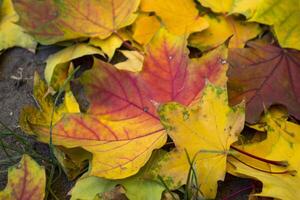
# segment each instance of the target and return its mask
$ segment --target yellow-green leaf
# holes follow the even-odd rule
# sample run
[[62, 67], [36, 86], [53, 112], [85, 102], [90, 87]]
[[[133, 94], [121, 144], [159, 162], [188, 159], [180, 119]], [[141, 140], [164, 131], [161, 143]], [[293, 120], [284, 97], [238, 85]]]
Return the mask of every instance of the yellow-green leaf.
[[46, 178], [45, 171], [44, 167], [39, 166], [31, 157], [25, 154], [17, 165], [8, 169], [8, 182], [6, 188], [0, 192], [0, 199], [3, 200], [40, 200], [44, 199], [45, 194]]
[[31, 50], [35, 50], [36, 44], [35, 40], [30, 36], [24, 32], [23, 28], [15, 24], [18, 22], [19, 18], [18, 14], [15, 11], [11, 0], [3, 0], [1, 5], [0, 6], [0, 51], [15, 46], [26, 48]]
[[256, 0], [252, 1], [242, 0], [235, 0], [232, 8], [232, 12], [244, 14], [249, 20], [273, 26], [276, 35], [281, 46], [285, 48], [294, 48], [300, 50], [300, 28], [299, 24], [300, 18], [300, 4], [299, 0]]
[[206, 198], [215, 198], [217, 190], [217, 181], [225, 179], [227, 155], [231, 144], [237, 140], [238, 136], [244, 125], [244, 119], [245, 117], [243, 104], [232, 108], [228, 106], [227, 89], [208, 84], [199, 103], [189, 107], [185, 107], [177, 103], [171, 103], [161, 106], [159, 109], [160, 118], [169, 135], [175, 143], [176, 149], [171, 152], [168, 157], [158, 164], [160, 166], [158, 170], [161, 175], [172, 188], [175, 188], [186, 183], [190, 166], [188, 162], [185, 150], [191, 158], [195, 157], [194, 165], [200, 189]]

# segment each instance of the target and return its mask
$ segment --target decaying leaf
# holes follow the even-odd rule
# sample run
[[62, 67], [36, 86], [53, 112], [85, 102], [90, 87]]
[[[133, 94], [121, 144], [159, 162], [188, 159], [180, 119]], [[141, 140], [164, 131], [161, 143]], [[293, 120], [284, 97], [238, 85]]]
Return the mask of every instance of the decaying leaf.
[[39, 1], [33, 0], [13, 0], [16, 9], [20, 17], [20, 24], [42, 44], [52, 44], [60, 41], [88, 37], [97, 37], [101, 39], [104, 39], [108, 37], [119, 29], [133, 23], [137, 15], [133, 13], [138, 9], [140, 1], [138, 0], [102, 0], [104, 1], [92, 0], [88, 1], [74, 0], [54, 1], [50, 0]]
[[194, 165], [198, 181], [199, 188], [206, 198], [215, 198], [217, 190], [217, 181], [225, 179], [227, 155], [231, 144], [237, 140], [239, 134], [243, 128], [244, 124], [244, 105], [242, 104], [232, 108], [228, 106], [227, 92], [225, 88], [215, 86], [208, 84], [199, 103], [191, 107], [185, 107], [177, 103], [171, 103], [163, 105], [159, 109], [160, 118], [167, 132], [175, 143], [176, 149], [170, 152], [169, 156], [158, 164], [158, 167], [153, 169], [164, 178], [167, 184], [172, 188], [176, 188], [186, 183], [190, 166], [185, 150], [191, 159], [195, 157]]
[[88, 161], [91, 160], [91, 156], [92, 157], [90, 153], [80, 148], [75, 148], [69, 149], [59, 146], [58, 146], [54, 148], [54, 154], [60, 165], [64, 171], [67, 176], [69, 180], [73, 180], [83, 173], [87, 168], [88, 164]]
[[19, 19], [18, 15], [15, 11], [11, 0], [3, 0], [0, 5], [0, 51], [9, 48], [16, 46], [17, 46], [29, 49], [34, 51], [36, 46], [36, 42], [35, 41], [32, 37], [25, 33], [25, 31], [19, 26], [15, 24]]
[[161, 19], [166, 28], [172, 33], [179, 35], [184, 35], [188, 36], [191, 33], [195, 32], [199, 32], [207, 28], [208, 28], [208, 22], [204, 18], [200, 16], [193, 0], [184, 0], [186, 1], [178, 0], [141, 0], [141, 10], [147, 12], [155, 12]]
[[[226, 50], [223, 46], [198, 59], [189, 59], [185, 37], [175, 36], [162, 29], [155, 37], [147, 47], [143, 70], [138, 73], [117, 70], [113, 65], [99, 60], [95, 60], [93, 68], [84, 73], [81, 80], [90, 103], [87, 113], [68, 115], [53, 128], [53, 144], [73, 147], [80, 146], [93, 154], [91, 175], [114, 179], [124, 178], [134, 174], [145, 164], [154, 149], [160, 148], [166, 142], [166, 134], [156, 113], [156, 104], [164, 103], [170, 101], [177, 101], [185, 105], [189, 105], [198, 99], [204, 86], [206, 78], [217, 85], [225, 85], [227, 65], [222, 62], [226, 57]], [[48, 142], [50, 133], [46, 130], [36, 130], [40, 140]]]
[[229, 77], [228, 87], [229, 93], [229, 98], [232, 105], [241, 102], [244, 98], [246, 101], [246, 120], [251, 123], [257, 122], [265, 106], [267, 108], [273, 104], [282, 104], [286, 106], [290, 114], [300, 119], [300, 85], [298, 81], [300, 78], [300, 51], [284, 49], [277, 46], [257, 41], [259, 42], [251, 42], [248, 44], [249, 48], [239, 49], [230, 49], [229, 54], [228, 61], [231, 67], [228, 73]]
[[299, 157], [300, 149], [300, 134], [299, 136], [300, 126], [291, 122], [287, 121], [286, 114], [279, 110], [269, 110], [266, 114], [261, 122], [266, 124], [264, 128], [267, 133], [267, 138], [261, 142], [245, 145], [235, 146], [246, 152], [257, 157], [273, 161], [279, 164], [278, 165], [267, 162], [263, 162], [254, 158], [240, 154], [233, 154], [236, 156], [229, 158], [229, 172], [237, 176], [254, 178], [260, 180], [263, 184], [262, 192], [254, 195], [277, 198], [275, 199], [292, 200], [297, 199], [300, 195], [299, 189], [300, 179], [299, 173], [300, 167], [299, 163], [300, 161]]
[[15, 166], [8, 169], [8, 182], [5, 189], [2, 191], [0, 191], [0, 200], [39, 200], [44, 199], [45, 193], [46, 181], [46, 177], [44, 168], [38, 165], [31, 157], [27, 155], [23, 155], [21, 161]]
[[300, 50], [300, 29], [299, 25], [300, 17], [300, 6], [299, 0], [255, 0], [251, 1], [245, 0], [235, 0], [233, 6], [231, 10], [232, 13], [240, 13], [246, 16], [249, 20], [269, 25], [273, 25], [275, 33], [279, 41], [280, 45], [284, 48], [294, 48]]
[[249, 23], [235, 18], [230, 16], [219, 16], [205, 15], [204, 17], [209, 23], [209, 28], [201, 32], [192, 34], [189, 39], [189, 44], [194, 47], [199, 48], [197, 49], [204, 50], [211, 49], [223, 43], [230, 37], [229, 44], [229, 48], [240, 48], [244, 47], [245, 43], [249, 40], [257, 36], [261, 31], [260, 26], [256, 23]]

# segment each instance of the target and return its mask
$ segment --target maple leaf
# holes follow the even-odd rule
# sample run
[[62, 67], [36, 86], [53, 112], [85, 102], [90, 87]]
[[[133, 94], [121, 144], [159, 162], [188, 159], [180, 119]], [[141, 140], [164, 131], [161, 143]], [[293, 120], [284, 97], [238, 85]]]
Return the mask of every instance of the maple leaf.
[[8, 182], [6, 188], [0, 192], [0, 199], [19, 200], [39, 200], [44, 199], [45, 194], [46, 178], [44, 167], [39, 166], [31, 157], [25, 154], [22, 158], [18, 165], [8, 169]]
[[[87, 113], [68, 115], [53, 128], [53, 144], [69, 147], [80, 146], [93, 154], [91, 175], [114, 179], [127, 177], [136, 173], [146, 162], [149, 158], [153, 149], [162, 147], [166, 140], [166, 134], [157, 115], [155, 104], [171, 101], [177, 101], [185, 105], [190, 104], [197, 100], [205, 84], [205, 79], [220, 85], [226, 85], [226, 77], [227, 65], [222, 62], [226, 57], [226, 50], [223, 46], [198, 59], [188, 59], [187, 41], [184, 37], [172, 35], [162, 28], [147, 47], [143, 70], [138, 73], [134, 73], [117, 69], [112, 65], [99, 60], [95, 60], [93, 68], [82, 75], [81, 80], [90, 103]], [[42, 142], [48, 142], [49, 134], [47, 130], [35, 130]]]
[[23, 28], [15, 24], [19, 19], [18, 15], [15, 11], [11, 0], [3, 0], [3, 3], [1, 0], [0, 9], [0, 51], [15, 46], [26, 48], [31, 50], [35, 50], [36, 46], [36, 43], [33, 38], [24, 32]]
[[182, 34], [188, 35], [193, 32], [198, 32], [203, 30], [207, 28], [208, 24], [206, 20], [200, 16], [193, 0], [188, 0], [184, 1], [178, 0], [141, 0], [141, 10], [147, 12], [155, 12], [161, 19], [166, 28], [172, 33], [179, 35], [184, 35]]
[[177, 103], [171, 103], [161, 106], [159, 109], [160, 118], [169, 135], [175, 143], [176, 149], [172, 151], [167, 158], [162, 160], [154, 170], [164, 178], [171, 188], [176, 188], [186, 183], [190, 166], [186, 156], [185, 149], [190, 158], [195, 158], [193, 165], [195, 168], [196, 174], [200, 188], [199, 188], [206, 198], [215, 198], [217, 190], [217, 181], [225, 179], [227, 154], [231, 144], [237, 140], [238, 136], [244, 125], [244, 105], [242, 104], [230, 109], [228, 105], [227, 92], [225, 88], [218, 87], [208, 84], [200, 101], [192, 107], [185, 107]]
[[[251, 155], [255, 155], [255, 158], [238, 153], [233, 154], [228, 161], [230, 164], [228, 170], [234, 175], [242, 177], [254, 178], [261, 181], [263, 184], [262, 192], [254, 195], [260, 196], [271, 197], [286, 200], [292, 200], [297, 199], [300, 195], [299, 189], [298, 187], [300, 183], [300, 175], [296, 172], [300, 170], [299, 162], [300, 144], [299, 136], [300, 126], [297, 124], [287, 121], [287, 114], [279, 110], [273, 108], [267, 112], [261, 122], [265, 124], [264, 129], [267, 133], [267, 138], [263, 141], [245, 145], [234, 146]], [[269, 162], [273, 160], [273, 164]], [[256, 158], [262, 158], [259, 160]]]
[[20, 24], [42, 44], [52, 44], [60, 41], [74, 39], [84, 37], [97, 37], [103, 39], [108, 37], [119, 29], [133, 23], [137, 15], [133, 13], [138, 9], [140, 1], [138, 0], [102, 0], [104, 1], [92, 0], [88, 1], [74, 0], [54, 1], [50, 0], [41, 1], [29, 0], [13, 0], [16, 9], [20, 16]]
[[253, 123], [257, 121], [265, 107], [267, 108], [273, 104], [284, 104], [288, 109], [290, 114], [300, 119], [300, 84], [296, 81], [300, 79], [300, 51], [283, 49], [277, 46], [269, 44], [265, 44], [260, 41], [248, 43], [249, 48], [239, 49], [231, 49], [229, 52], [228, 61], [230, 64], [230, 68], [228, 73], [229, 79], [228, 86], [230, 103], [235, 104], [245, 98], [247, 107], [246, 118], [248, 122]]
[[255, 23], [250, 23], [243, 21], [237, 19], [231, 16], [222, 16], [205, 15], [204, 17], [209, 23], [209, 28], [201, 32], [192, 34], [189, 38], [189, 44], [194, 47], [199, 48], [197, 49], [204, 50], [211, 49], [223, 43], [230, 37], [228, 48], [240, 48], [244, 47], [245, 43], [249, 40], [257, 36], [261, 31], [259, 24]]
[[132, 26], [133, 26], [133, 32], [132, 36], [134, 40], [138, 42], [140, 44], [144, 45], [150, 42], [150, 41], [155, 34], [159, 29], [161, 25], [160, 26], [160, 21], [158, 20], [156, 16], [150, 16], [146, 14], [141, 13], [136, 20]]
[[273, 25], [275, 33], [281, 46], [285, 48], [294, 48], [300, 50], [300, 29], [299, 25], [300, 17], [300, 11], [299, 0], [276, 0], [278, 1], [270, 0], [254, 0], [250, 2], [247, 0], [235, 0], [230, 12], [234, 13], [240, 13], [246, 16], [249, 20], [269, 25]]

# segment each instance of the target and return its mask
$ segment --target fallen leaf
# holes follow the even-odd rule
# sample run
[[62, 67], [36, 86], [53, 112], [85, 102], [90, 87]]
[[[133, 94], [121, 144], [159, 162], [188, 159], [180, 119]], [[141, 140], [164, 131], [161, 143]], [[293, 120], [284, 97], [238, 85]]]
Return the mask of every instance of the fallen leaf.
[[[45, 78], [47, 82], [49, 85], [53, 85], [57, 83], [58, 82], [62, 82], [67, 78], [68, 72], [67, 68], [69, 67], [71, 60], [87, 55], [99, 54], [100, 55], [104, 56], [103, 52], [100, 50], [89, 45], [82, 43], [84, 44], [79, 44], [73, 45], [62, 50], [50, 56], [49, 57], [46, 62], [45, 74]], [[61, 80], [57, 80], [54, 75], [55, 75], [55, 70], [60, 70], [58, 69], [63, 69], [58, 74], [62, 73], [66, 73], [66, 75], [65, 79], [60, 79], [61, 77], [58, 78]], [[55, 89], [58, 90], [57, 86]]]
[[76, 200], [80, 199], [89, 200], [94, 200], [95, 197], [98, 196], [100, 197], [105, 194], [105, 192], [113, 190], [116, 186], [120, 184], [124, 187], [126, 196], [131, 200], [160, 200], [162, 192], [165, 190], [164, 186], [154, 181], [136, 178], [129, 178], [122, 180], [117, 181], [111, 180], [95, 177], [89, 177], [78, 180], [71, 192], [71, 200]]
[[142, 70], [144, 59], [144, 57], [141, 52], [135, 51], [120, 50], [120, 51], [127, 59], [126, 61], [115, 64], [115, 67], [119, 69], [120, 70], [125, 70], [134, 72], [138, 72]]
[[147, 14], [140, 13], [133, 25], [133, 32], [132, 36], [134, 40], [138, 42], [140, 44], [145, 45], [149, 43], [152, 38], [159, 29], [161, 25], [160, 26], [160, 21], [158, 20], [156, 16], [150, 16]]
[[[25, 106], [21, 111], [19, 123], [23, 131], [29, 134], [34, 134], [40, 130], [45, 130], [49, 131], [50, 124], [51, 120], [51, 114], [53, 109], [54, 103], [54, 99], [51, 95], [47, 95], [48, 93], [48, 87], [46, 83], [39, 77], [38, 73], [35, 73], [34, 80], [33, 96], [37, 107], [33, 106]], [[65, 94], [63, 103], [57, 107], [54, 111], [53, 119], [52, 120], [54, 124], [62, 118], [65, 113], [75, 113], [80, 112], [79, 106], [76, 101], [71, 91], [65, 92]]]
[[213, 12], [220, 13], [226, 13], [230, 10], [231, 10], [233, 4], [236, 3], [236, 0], [204, 0], [198, 0], [198, 2], [205, 7], [206, 7], [210, 8]]
[[0, 51], [16, 46], [22, 47], [34, 51], [36, 47], [36, 41], [30, 36], [19, 26], [15, 24], [19, 19], [18, 15], [15, 11], [11, 0], [4, 0], [1, 2], [0, 9]]
[[[53, 144], [62, 145], [69, 148], [80, 146], [93, 154], [91, 175], [113, 179], [125, 178], [134, 174], [147, 162], [153, 150], [162, 147], [166, 140], [166, 134], [156, 113], [156, 104], [164, 103], [170, 101], [177, 101], [185, 105], [190, 104], [197, 100], [204, 86], [206, 79], [219, 85], [226, 85], [226, 75], [227, 65], [222, 62], [226, 57], [226, 50], [223, 46], [198, 59], [189, 59], [185, 37], [172, 35], [162, 28], [147, 47], [143, 70], [138, 73], [117, 70], [113, 65], [99, 60], [95, 60], [93, 68], [85, 72], [81, 78], [90, 106], [87, 113], [68, 115], [53, 128]], [[36, 130], [40, 140], [48, 143], [50, 133], [46, 130]]]
[[246, 152], [259, 158], [275, 161], [279, 163], [285, 162], [289, 165], [287, 167], [274, 165], [269, 162], [264, 162], [265, 166], [264, 166], [262, 161], [236, 153], [229, 160], [229, 172], [240, 177], [248, 177], [260, 180], [263, 184], [262, 192], [254, 194], [258, 196], [272, 197], [277, 199], [290, 200], [297, 199], [300, 195], [298, 187], [300, 183], [300, 175], [296, 172], [300, 170], [300, 161], [299, 157], [300, 149], [299, 136], [300, 126], [291, 122], [287, 121], [286, 114], [278, 110], [272, 110], [267, 112], [262, 121], [262, 123], [266, 123], [265, 130], [267, 133], [267, 138], [261, 142], [245, 145], [235, 146]]
[[199, 188], [205, 198], [214, 199], [217, 191], [217, 181], [224, 180], [226, 171], [226, 164], [228, 152], [231, 144], [237, 141], [239, 134], [243, 128], [244, 124], [244, 105], [242, 104], [232, 108], [228, 106], [227, 91], [225, 88], [214, 86], [208, 83], [200, 101], [192, 107], [185, 107], [177, 103], [171, 103], [163, 105], [159, 109], [160, 118], [168, 134], [175, 143], [176, 149], [170, 152], [169, 157], [163, 160], [158, 164], [157, 173], [161, 175], [171, 188], [176, 188], [186, 183], [190, 166], [185, 150], [191, 159], [195, 157], [193, 165], [195, 168]]
[[235, 104], [240, 102], [245, 98], [247, 107], [246, 120], [250, 123], [257, 122], [265, 106], [267, 108], [273, 104], [282, 104], [287, 107], [290, 114], [300, 119], [300, 84], [296, 81], [300, 79], [300, 51], [283, 49], [277, 46], [269, 44], [265, 44], [260, 41], [248, 43], [249, 48], [239, 49], [231, 49], [229, 52], [228, 61], [230, 65], [230, 69], [228, 73], [229, 79], [228, 86], [230, 103]]
[[73, 0], [55, 1], [49, 0], [40, 1], [32, 0], [13, 0], [16, 9], [20, 17], [20, 24], [42, 44], [52, 44], [60, 41], [80, 38], [85, 37], [97, 37], [101, 39], [104, 39], [108, 37], [119, 29], [132, 24], [137, 16], [134, 12], [137, 10], [140, 2], [139, 0], [102, 0], [104, 1], [92, 0], [89, 1]]
[[39, 200], [44, 199], [45, 194], [46, 180], [45, 169], [37, 164], [31, 157], [25, 154], [17, 165], [8, 169], [8, 182], [5, 189], [0, 192], [0, 199], [5, 200]]
[[188, 36], [191, 33], [195, 32], [199, 32], [207, 28], [208, 28], [208, 22], [204, 18], [200, 16], [198, 10], [196, 9], [196, 5], [193, 0], [187, 0], [183, 1], [179, 0], [141, 0], [141, 10], [147, 12], [155, 12], [157, 16], [159, 16], [165, 26], [171, 33], [179, 35], [184, 35]]
[[269, 25], [273, 25], [275, 33], [281, 46], [284, 48], [294, 48], [300, 50], [300, 29], [299, 25], [300, 17], [300, 11], [299, 0], [276, 0], [278, 1], [270, 0], [254, 0], [250, 2], [246, 0], [235, 0], [231, 13], [240, 13], [246, 16], [249, 20]]
[[117, 35], [113, 34], [112, 35], [105, 39], [96, 38], [92, 38], [89, 42], [89, 44], [94, 45], [92, 46], [100, 47], [104, 53], [108, 56], [109, 60], [111, 60], [117, 48], [122, 47], [120, 46], [124, 43], [123, 42]]
[[125, 179], [115, 180], [110, 180], [91, 176], [87, 177], [85, 175], [80, 179], [77, 182], [70, 192], [71, 200], [83, 199], [86, 200], [94, 200], [95, 196], [102, 197], [106, 194], [114, 195], [112, 194], [117, 192], [117, 195], [119, 190], [115, 191], [116, 186], [122, 186], [124, 189], [124, 194], [131, 200], [160, 200], [162, 196], [162, 192], [166, 189], [161, 183], [151, 179], [148, 175], [149, 171], [154, 163], [154, 161], [158, 161], [165, 156], [166, 152], [162, 150], [155, 150], [151, 156], [150, 160], [140, 170], [136, 175], [129, 177]]
[[255, 23], [249, 23], [235, 18], [230, 16], [222, 16], [205, 15], [204, 17], [209, 23], [209, 28], [201, 32], [192, 34], [189, 38], [189, 44], [192, 46], [197, 48], [201, 50], [206, 50], [214, 48], [219, 45], [223, 43], [230, 37], [229, 44], [229, 48], [243, 48], [246, 42], [251, 39], [257, 36], [261, 31], [259, 24]]

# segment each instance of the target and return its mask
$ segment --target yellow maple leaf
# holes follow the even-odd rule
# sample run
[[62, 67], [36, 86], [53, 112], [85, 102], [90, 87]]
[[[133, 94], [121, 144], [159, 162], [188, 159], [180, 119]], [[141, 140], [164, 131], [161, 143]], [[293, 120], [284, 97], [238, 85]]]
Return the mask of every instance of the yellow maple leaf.
[[248, 40], [253, 38], [257, 36], [261, 31], [259, 24], [255, 23], [251, 23], [239, 20], [231, 16], [219, 16], [205, 15], [204, 17], [209, 23], [209, 28], [201, 32], [192, 34], [189, 38], [189, 44], [192, 46], [197, 48], [201, 50], [205, 50], [213, 48], [223, 43], [230, 37], [229, 44], [229, 48], [242, 48]]
[[199, 14], [195, 4], [192, 0], [180, 1], [182, 0], [141, 0], [141, 10], [147, 12], [155, 12], [161, 19], [163, 23], [169, 31], [175, 34], [180, 35], [188, 35], [193, 32], [198, 32], [203, 30], [208, 27], [208, 22], [202, 17]]
[[159, 172], [169, 185], [173, 188], [185, 184], [190, 166], [186, 157], [185, 150], [191, 158], [195, 156], [194, 166], [196, 171], [198, 182], [200, 186], [200, 190], [206, 198], [215, 198], [217, 187], [217, 181], [224, 180], [226, 169], [227, 154], [231, 144], [237, 140], [239, 134], [243, 127], [245, 115], [244, 112], [244, 105], [242, 104], [232, 108], [228, 106], [227, 92], [225, 88], [222, 88], [208, 84], [205, 89], [202, 98], [200, 102], [191, 107], [185, 107], [176, 103], [171, 103], [161, 106], [159, 110], [160, 118], [169, 135], [176, 145], [176, 149], [169, 154], [168, 158], [159, 163]]
[[133, 25], [133, 36], [132, 34], [133, 39], [139, 43], [140, 44], [144, 45], [148, 43], [159, 29], [160, 27], [161, 26], [159, 21], [156, 16], [150, 16], [146, 14], [141, 13], [138, 17]]
[[46, 180], [46, 176], [44, 167], [39, 166], [31, 157], [25, 154], [17, 166], [8, 169], [8, 182], [6, 188], [2, 191], [0, 191], [0, 199], [3, 200], [39, 200], [44, 199], [45, 194]]
[[300, 196], [300, 192], [298, 188], [300, 181], [300, 177], [297, 171], [300, 170], [300, 160], [299, 156], [300, 152], [300, 145], [299, 140], [300, 126], [288, 121], [285, 113], [279, 110], [274, 109], [267, 112], [262, 121], [264, 123], [266, 123], [265, 130], [267, 133], [267, 138], [260, 142], [244, 145], [236, 146], [234, 147], [256, 157], [251, 157], [241, 153], [235, 154], [229, 158], [228, 172], [238, 176], [259, 179], [263, 184], [262, 192], [254, 195], [260, 196], [271, 197], [286, 200], [295, 200]]
[[17, 46], [30, 49], [31, 50], [35, 50], [36, 44], [35, 40], [30, 36], [24, 32], [23, 28], [15, 24], [18, 22], [19, 18], [18, 14], [15, 11], [12, 3], [11, 0], [3, 0], [1, 5], [0, 6], [0, 51], [15, 46]]

